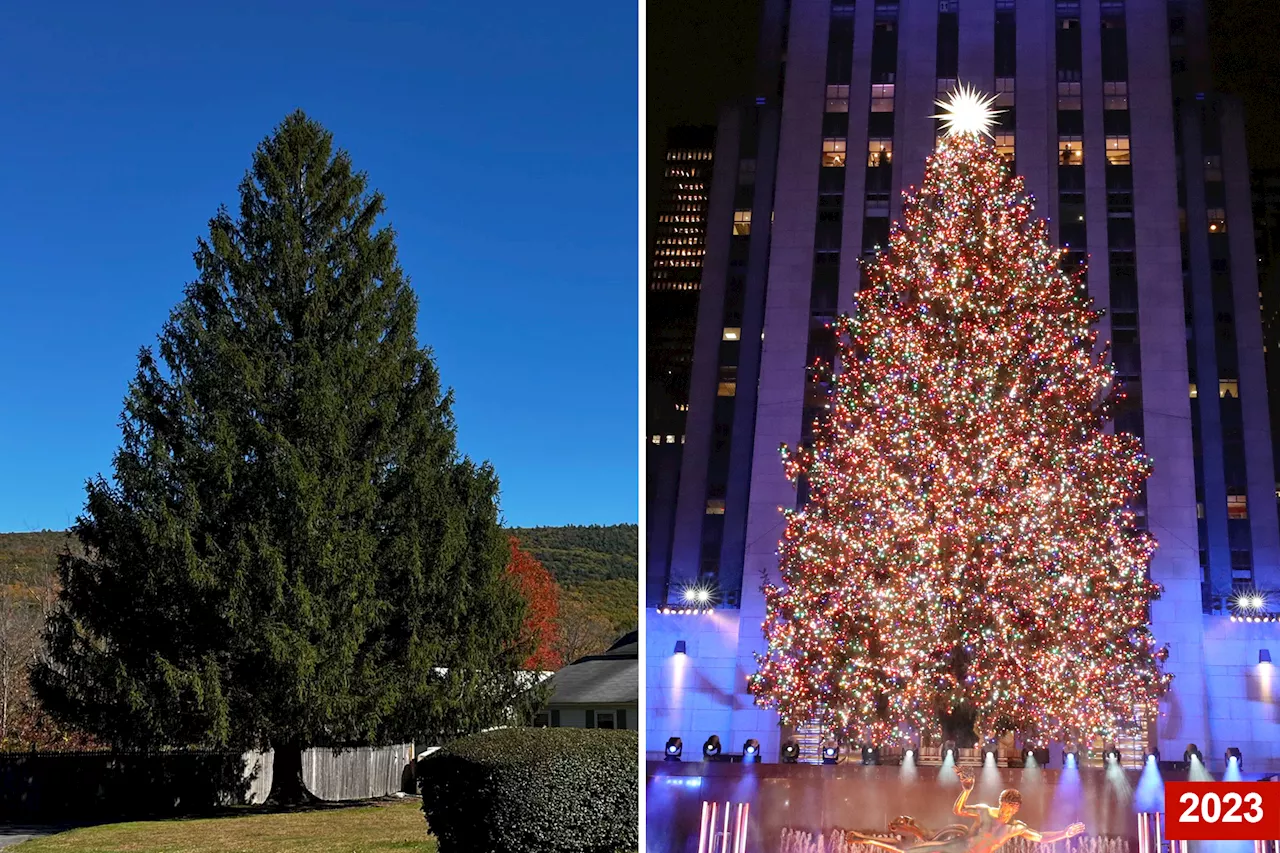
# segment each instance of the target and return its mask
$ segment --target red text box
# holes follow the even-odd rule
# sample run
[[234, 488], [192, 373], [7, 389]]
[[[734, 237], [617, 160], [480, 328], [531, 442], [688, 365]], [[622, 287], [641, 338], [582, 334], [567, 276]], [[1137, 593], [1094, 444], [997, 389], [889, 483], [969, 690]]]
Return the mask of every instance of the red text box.
[[1280, 840], [1280, 784], [1273, 782], [1166, 782], [1165, 787], [1165, 838], [1178, 841]]

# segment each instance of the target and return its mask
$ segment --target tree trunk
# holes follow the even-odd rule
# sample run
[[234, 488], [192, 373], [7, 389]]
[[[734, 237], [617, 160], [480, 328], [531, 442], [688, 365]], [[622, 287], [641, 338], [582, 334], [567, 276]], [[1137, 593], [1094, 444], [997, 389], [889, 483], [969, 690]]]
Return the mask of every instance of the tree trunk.
[[273, 761], [272, 786], [267, 801], [271, 805], [296, 805], [318, 802], [318, 798], [308, 790], [302, 776], [302, 757], [303, 745], [296, 740], [273, 745], [274, 754]]

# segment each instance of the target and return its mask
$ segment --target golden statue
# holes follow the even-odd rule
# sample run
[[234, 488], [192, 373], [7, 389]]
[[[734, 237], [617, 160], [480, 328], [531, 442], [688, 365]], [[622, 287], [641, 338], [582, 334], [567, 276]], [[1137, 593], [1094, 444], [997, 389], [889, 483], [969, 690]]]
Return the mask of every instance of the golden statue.
[[1001, 793], [996, 807], [983, 804], [969, 805], [967, 801], [974, 784], [973, 776], [957, 766], [956, 771], [962, 785], [962, 790], [953, 807], [953, 814], [969, 821], [967, 825], [953, 824], [933, 834], [925, 830], [909, 817], [899, 817], [890, 823], [889, 830], [902, 840], [894, 842], [857, 833], [850, 833], [864, 843], [899, 853], [992, 853], [1015, 837], [1035, 842], [1050, 843], [1071, 838], [1084, 832], [1084, 824], [1076, 823], [1062, 831], [1041, 833], [1014, 819], [1022, 803], [1021, 793], [1015, 789], [1007, 789]]

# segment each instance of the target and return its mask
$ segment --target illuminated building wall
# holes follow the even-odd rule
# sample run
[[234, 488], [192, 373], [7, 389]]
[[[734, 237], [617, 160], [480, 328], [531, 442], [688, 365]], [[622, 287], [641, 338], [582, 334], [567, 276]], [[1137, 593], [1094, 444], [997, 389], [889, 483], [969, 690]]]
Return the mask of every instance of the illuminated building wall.
[[[995, 141], [1023, 177], [1069, 266], [1088, 262], [1088, 288], [1106, 314], [1101, 331], [1132, 401], [1117, 417], [1118, 427], [1141, 436], [1156, 468], [1135, 510], [1160, 543], [1151, 571], [1166, 593], [1151, 609], [1155, 633], [1173, 649], [1168, 667], [1177, 680], [1157, 728], [1161, 752], [1179, 755], [1189, 741], [1211, 750], [1225, 733], [1227, 676], [1219, 668], [1225, 603], [1237, 588], [1262, 587], [1280, 607], [1280, 545], [1247, 166], [1239, 105], [1211, 90], [1203, 9], [1197, 0], [764, 0], [755, 98], [724, 110], [718, 131], [686, 427], [670, 537], [649, 561], [649, 605], [678, 601], [684, 589], [701, 583], [718, 591], [717, 620], [738, 625], [717, 630], [712, 658], [686, 661], [684, 689], [706, 693], [679, 698], [694, 730], [715, 729], [728, 743], [758, 737], [766, 757], [776, 756], [780, 735], [772, 714], [755, 709], [744, 685], [761, 645], [761, 579], [775, 577], [783, 507], [804, 502], [784, 477], [777, 448], [801, 442], [827, 391], [805, 371], [808, 363], [835, 355], [825, 324], [848, 305], [860, 282], [859, 263], [885, 242], [905, 188], [919, 182], [938, 133], [934, 100], [960, 80], [997, 95], [1002, 113]], [[671, 658], [672, 618], [650, 614], [650, 655]], [[655, 696], [651, 680], [649, 707], [673, 708], [674, 695]], [[732, 671], [725, 658], [733, 634]]]

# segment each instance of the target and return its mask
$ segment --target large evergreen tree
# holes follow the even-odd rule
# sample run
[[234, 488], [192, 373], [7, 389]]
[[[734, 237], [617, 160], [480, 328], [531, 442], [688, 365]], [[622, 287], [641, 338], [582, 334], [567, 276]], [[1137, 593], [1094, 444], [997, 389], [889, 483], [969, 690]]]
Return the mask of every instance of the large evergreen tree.
[[789, 514], [780, 551], [781, 585], [765, 587], [767, 649], [750, 684], [759, 704], [777, 708], [786, 723], [819, 721], [834, 733], [885, 744], [922, 734], [938, 736], [947, 720], [964, 719], [983, 738], [1012, 728], [1048, 736], [1107, 734], [1136, 721], [1137, 708], [1150, 707], [1169, 684], [1147, 623], [1149, 604], [1159, 591], [1147, 575], [1154, 540], [1137, 528], [1129, 506], [1151, 469], [1135, 437], [1104, 430], [1116, 396], [1112, 366], [1095, 352], [1097, 315], [1074, 279], [1059, 270], [1060, 251], [1052, 247], [1021, 185], [980, 131], [985, 121], [981, 99], [963, 91], [949, 104], [952, 128], [929, 160], [921, 190], [904, 201], [902, 223], [867, 271], [870, 283], [838, 327], [840, 370], [833, 378], [829, 413], [815, 428], [813, 445], [784, 451], [787, 474], [811, 487], [806, 506]]
[[416, 342], [417, 301], [398, 263], [393, 231], [378, 223], [385, 204], [320, 125], [296, 112], [259, 146], [240, 189], [239, 217], [220, 209], [195, 254], [198, 276], [162, 330], [157, 355], [144, 348], [128, 393], [113, 478], [90, 481], [86, 509], [74, 529], [89, 556], [65, 555], [60, 564], [61, 599], [46, 631], [51, 660], [32, 674], [42, 702], [54, 716], [119, 746], [274, 747], [278, 797], [298, 796], [299, 754], [304, 746], [450, 736], [498, 723], [511, 708], [533, 700], [514, 674], [532, 650], [521, 630], [526, 605], [506, 572], [510, 547], [498, 521], [498, 484], [492, 469], [460, 456], [449, 394], [443, 392], [432, 356]]

